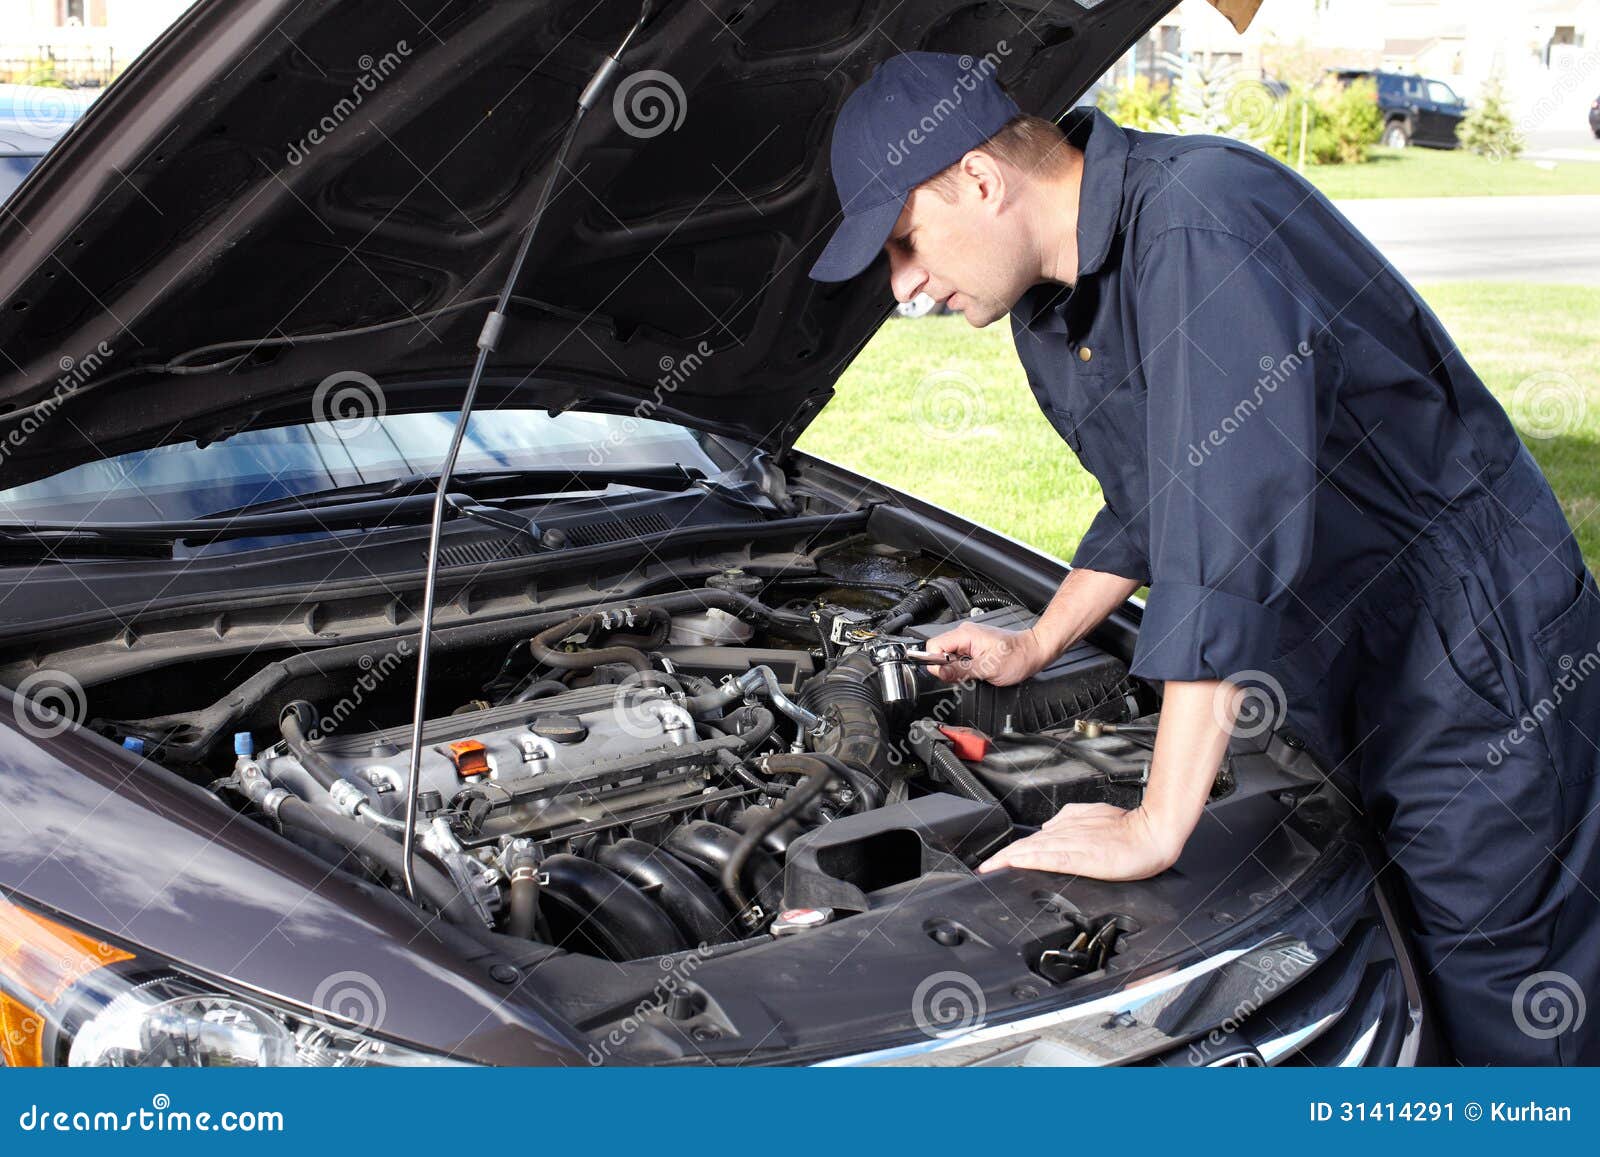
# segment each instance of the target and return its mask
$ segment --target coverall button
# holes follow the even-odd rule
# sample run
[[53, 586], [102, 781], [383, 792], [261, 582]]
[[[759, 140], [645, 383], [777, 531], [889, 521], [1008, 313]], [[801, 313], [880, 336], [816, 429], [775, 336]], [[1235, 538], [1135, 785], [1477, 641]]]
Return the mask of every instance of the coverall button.
[[1081, 361], [1088, 362], [1092, 356], [1092, 350], [1087, 346], [1080, 346], [1078, 349], [1078, 356]]

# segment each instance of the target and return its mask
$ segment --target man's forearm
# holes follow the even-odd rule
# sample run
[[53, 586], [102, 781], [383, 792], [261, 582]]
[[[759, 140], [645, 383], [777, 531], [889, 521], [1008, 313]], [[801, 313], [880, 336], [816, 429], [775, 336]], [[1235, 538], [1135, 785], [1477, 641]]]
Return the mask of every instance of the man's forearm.
[[1149, 815], [1163, 849], [1174, 861], [1199, 819], [1225, 753], [1235, 712], [1235, 688], [1220, 681], [1167, 682], [1164, 687], [1162, 707], [1142, 808]]
[[1070, 572], [1032, 629], [1042, 651], [1053, 659], [1097, 626], [1139, 588], [1140, 582], [1105, 572], [1076, 568]]

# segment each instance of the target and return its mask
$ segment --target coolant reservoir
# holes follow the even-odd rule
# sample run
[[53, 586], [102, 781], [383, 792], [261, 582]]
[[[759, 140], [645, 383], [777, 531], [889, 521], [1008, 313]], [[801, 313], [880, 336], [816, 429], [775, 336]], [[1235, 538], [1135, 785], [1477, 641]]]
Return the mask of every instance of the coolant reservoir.
[[668, 642], [675, 645], [694, 646], [732, 645], [746, 642], [753, 637], [754, 627], [728, 612], [715, 608], [710, 608], [702, 612], [673, 616]]

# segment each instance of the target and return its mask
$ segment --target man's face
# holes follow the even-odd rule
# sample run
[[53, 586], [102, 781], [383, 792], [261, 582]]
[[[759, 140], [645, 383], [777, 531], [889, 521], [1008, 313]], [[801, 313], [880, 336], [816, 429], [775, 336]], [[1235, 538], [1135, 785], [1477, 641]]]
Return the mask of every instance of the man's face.
[[1029, 247], [1029, 239], [1017, 213], [1004, 211], [1002, 191], [964, 171], [957, 171], [954, 192], [922, 186], [912, 192], [886, 245], [890, 263], [891, 287], [896, 298], [905, 303], [921, 292], [963, 314], [970, 325], [981, 328], [1004, 316], [1039, 276], [1039, 260]]

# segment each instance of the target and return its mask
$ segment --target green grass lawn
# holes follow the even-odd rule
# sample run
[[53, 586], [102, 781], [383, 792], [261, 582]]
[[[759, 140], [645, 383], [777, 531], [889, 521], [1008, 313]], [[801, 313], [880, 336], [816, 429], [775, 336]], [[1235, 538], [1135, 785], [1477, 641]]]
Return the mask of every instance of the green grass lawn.
[[[1004, 322], [976, 331], [957, 316], [889, 321], [842, 377], [835, 398], [801, 439], [800, 448], [839, 462], [1064, 558], [1069, 556], [1101, 503], [1099, 488], [1041, 414], [1029, 390]], [[1452, 283], [1420, 287], [1474, 367], [1508, 410], [1555, 487], [1593, 570], [1600, 564], [1600, 304], [1600, 288], [1502, 283]]]
[[1495, 161], [1461, 150], [1448, 151], [1420, 148], [1395, 149], [1374, 148], [1371, 161], [1361, 164], [1307, 166], [1306, 176], [1331, 199], [1552, 194], [1600, 194], [1600, 161], [1555, 162], [1548, 167], [1527, 159]]

